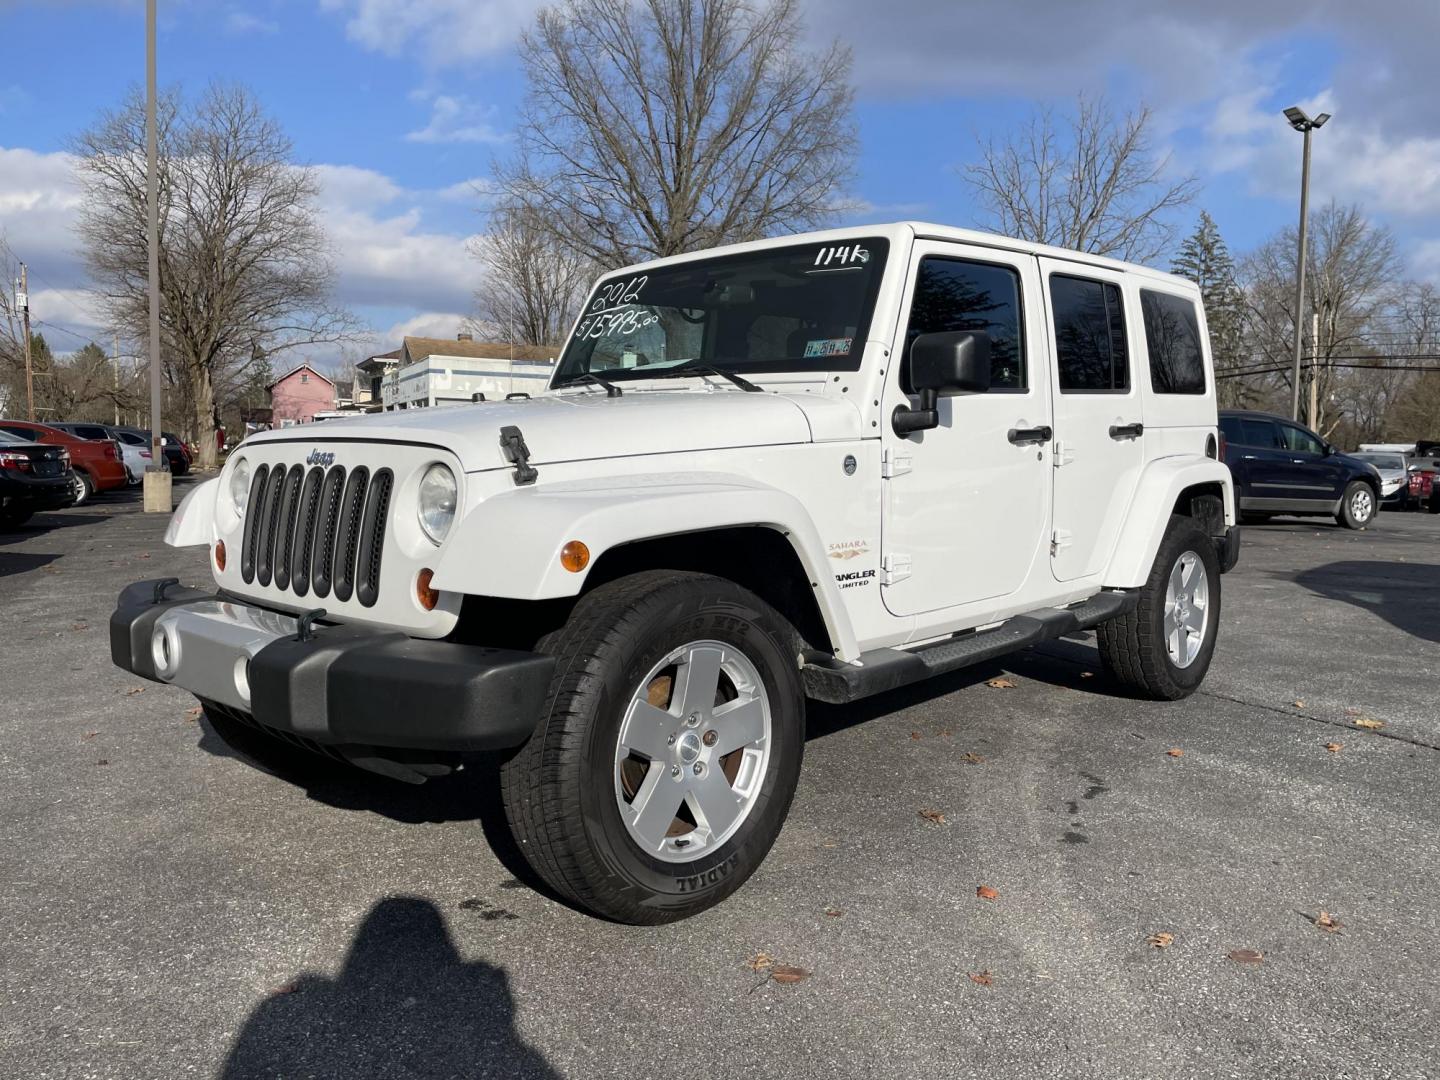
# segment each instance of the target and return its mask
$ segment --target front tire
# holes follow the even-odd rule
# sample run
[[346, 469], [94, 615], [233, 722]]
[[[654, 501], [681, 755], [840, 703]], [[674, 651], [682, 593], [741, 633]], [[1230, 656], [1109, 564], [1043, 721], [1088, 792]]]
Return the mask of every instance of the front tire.
[[560, 894], [598, 915], [626, 923], [651, 924], [677, 920], [712, 907], [737, 890], [759, 865], [779, 834], [797, 784], [804, 743], [804, 710], [794, 631], [782, 617], [756, 596], [727, 580], [691, 573], [655, 570], [609, 582], [581, 599], [564, 627], [542, 639], [537, 649], [557, 658], [547, 713], [530, 740], [502, 769], [502, 796], [517, 843], [536, 872]]
[[1193, 694], [1207, 673], [1216, 643], [1221, 605], [1221, 573], [1213, 541], [1193, 518], [1173, 514], [1136, 609], [1097, 626], [1099, 650], [1106, 670], [1121, 683], [1144, 696], [1161, 700], [1177, 700]]
[[1365, 482], [1356, 480], [1350, 483], [1346, 488], [1341, 501], [1341, 507], [1336, 516], [1337, 523], [1344, 527], [1354, 530], [1363, 530], [1373, 522], [1377, 506], [1374, 490]]

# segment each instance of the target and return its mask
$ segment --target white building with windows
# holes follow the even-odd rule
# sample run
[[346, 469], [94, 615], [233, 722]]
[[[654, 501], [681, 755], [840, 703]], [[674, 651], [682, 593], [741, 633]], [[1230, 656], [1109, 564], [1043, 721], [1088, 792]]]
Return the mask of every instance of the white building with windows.
[[385, 411], [471, 402], [477, 393], [489, 400], [502, 400], [511, 393], [534, 393], [544, 388], [554, 370], [559, 348], [474, 341], [469, 334], [460, 334], [456, 340], [407, 337], [393, 363], [387, 365], [379, 381], [381, 402]]

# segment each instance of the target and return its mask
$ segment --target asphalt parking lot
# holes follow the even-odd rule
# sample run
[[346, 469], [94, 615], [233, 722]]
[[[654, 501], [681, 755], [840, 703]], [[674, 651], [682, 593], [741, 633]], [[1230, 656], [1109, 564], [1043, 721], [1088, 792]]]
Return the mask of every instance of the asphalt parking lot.
[[[1240, 567], [1224, 581], [1223, 633], [1203, 692], [1180, 704], [1153, 704], [1113, 696], [1089, 640], [1069, 641], [854, 707], [814, 709], [802, 783], [787, 827], [760, 873], [724, 906], [680, 925], [641, 929], [596, 922], [526, 887], [484, 769], [414, 788], [328, 764], [277, 776], [238, 758], [193, 712], [188, 695], [140, 681], [110, 665], [105, 624], [121, 585], [144, 576], [208, 583], [204, 550], [163, 547], [164, 518], [141, 514], [133, 493], [38, 518], [0, 541], [0, 1069], [2, 1077], [992, 1077], [1423, 1077], [1440, 1071], [1440, 742], [1440, 517], [1387, 514], [1366, 534], [1297, 521], [1247, 530]], [[746, 966], [760, 952], [812, 974], [788, 986]], [[1236, 949], [1260, 952], [1258, 964], [1230, 959]], [[1315, 923], [1322, 910], [1343, 925], [1330, 932]]]

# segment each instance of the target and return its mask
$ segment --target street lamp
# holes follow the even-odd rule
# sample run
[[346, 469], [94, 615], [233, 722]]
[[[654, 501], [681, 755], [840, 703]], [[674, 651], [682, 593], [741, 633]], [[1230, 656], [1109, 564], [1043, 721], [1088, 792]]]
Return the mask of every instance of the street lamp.
[[1313, 119], [1297, 106], [1284, 109], [1284, 114], [1292, 127], [1304, 135], [1301, 185], [1296, 294], [1294, 318], [1292, 393], [1292, 419], [1299, 421], [1300, 381], [1304, 295], [1307, 251], [1308, 197], [1312, 132], [1325, 124], [1331, 115], [1323, 112]]

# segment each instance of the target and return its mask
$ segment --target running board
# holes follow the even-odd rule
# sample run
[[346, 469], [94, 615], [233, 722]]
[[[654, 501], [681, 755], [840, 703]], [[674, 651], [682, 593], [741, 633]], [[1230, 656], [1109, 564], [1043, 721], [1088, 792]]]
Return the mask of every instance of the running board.
[[1104, 591], [1075, 606], [1061, 609], [1042, 609], [1013, 617], [987, 630], [964, 633], [912, 649], [881, 648], [862, 653], [860, 665], [849, 665], [829, 657], [810, 659], [802, 669], [806, 696], [821, 702], [843, 704], [1002, 656], [1017, 650], [1083, 630], [1133, 610], [1138, 603], [1138, 591]]

